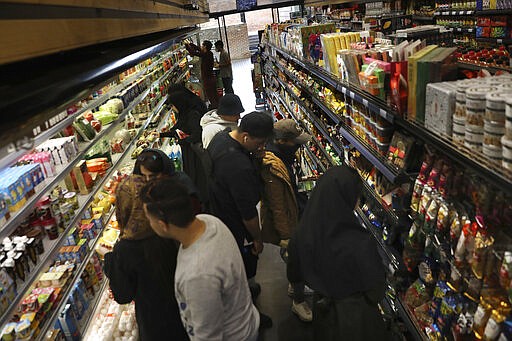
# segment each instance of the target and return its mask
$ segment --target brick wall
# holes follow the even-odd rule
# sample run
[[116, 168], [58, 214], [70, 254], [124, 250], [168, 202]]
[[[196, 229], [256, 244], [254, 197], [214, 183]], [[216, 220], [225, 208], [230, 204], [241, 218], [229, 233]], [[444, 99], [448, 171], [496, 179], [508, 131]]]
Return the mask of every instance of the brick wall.
[[[250, 58], [248, 35], [247, 28], [247, 24], [239, 24], [235, 25], [227, 26], [228, 39], [231, 56], [233, 60], [246, 58]], [[222, 33], [222, 38], [219, 38], [219, 32], [218, 27], [214, 28], [202, 29], [200, 32], [200, 41], [207, 40], [211, 40], [213, 44], [217, 39], [222, 39], [225, 44], [224, 46], [227, 50], [227, 45], [224, 38], [224, 28], [221, 29]]]

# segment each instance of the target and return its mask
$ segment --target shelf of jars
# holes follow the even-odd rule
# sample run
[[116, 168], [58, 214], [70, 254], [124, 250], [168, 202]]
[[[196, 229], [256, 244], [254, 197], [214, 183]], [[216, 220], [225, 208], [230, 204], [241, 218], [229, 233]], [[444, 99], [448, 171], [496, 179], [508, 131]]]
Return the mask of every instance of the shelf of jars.
[[[9, 275], [2, 278], [2, 286], [8, 307], [4, 307], [0, 321], [1, 328], [9, 328], [14, 325], [8, 322], [13, 314], [20, 314], [30, 307], [26, 307], [25, 302], [35, 295], [48, 294], [49, 290], [38, 289], [44, 276], [51, 276], [43, 273], [58, 256], [62, 256], [63, 248], [69, 241], [70, 234], [77, 230], [76, 226], [81, 228], [79, 222], [90, 217], [95, 218], [93, 226], [101, 226], [110, 219], [113, 212], [103, 214], [103, 220], [91, 214], [91, 203], [108, 201], [102, 192], [110, 182], [110, 178], [117, 175], [117, 171], [129, 154], [133, 158], [143, 145], [153, 145], [157, 137], [154, 134], [152, 140], [147, 128], [156, 126], [160, 119], [167, 97], [162, 91], [166, 90], [169, 79], [174, 79], [177, 68], [173, 67], [149, 80], [153, 81], [146, 90], [147, 84], [139, 89], [142, 93], [135, 97], [127, 107], [121, 111], [110, 124], [105, 124], [98, 134], [90, 136], [90, 144], [84, 143], [81, 151], [72, 155], [69, 161], [74, 165], [81, 165], [80, 172], [92, 171], [92, 167], [97, 167], [102, 176], [96, 178], [94, 187], [89, 188], [90, 183], [84, 184], [85, 173], [73, 173], [75, 167], [63, 166], [56, 177], [38, 189], [38, 199], [32, 199], [36, 205], [37, 216], [46, 212], [52, 216], [47, 225], [43, 226], [49, 238], [45, 238], [40, 234], [28, 239], [28, 243], [33, 243], [34, 239], [42, 244], [35, 248], [37, 256], [32, 263], [24, 262], [17, 258], [13, 264], [3, 263], [1, 273]], [[97, 228], [88, 242], [82, 245], [72, 254], [77, 264], [66, 269], [66, 275], [61, 278], [66, 284], [48, 296], [66, 298], [74, 284], [78, 281], [86, 266], [94, 255], [94, 248], [98, 242], [101, 229]], [[36, 324], [40, 340], [47, 330], [52, 327], [67, 298], [57, 302], [53, 300], [46, 302], [45, 314], [37, 317], [45, 319], [33, 322], [29, 331], [34, 332]], [[72, 195], [69, 200], [74, 199], [72, 209], [65, 211], [58, 198], [54, 200], [59, 183], [66, 182], [66, 187], [74, 186], [65, 172], [74, 174], [81, 193]], [[97, 142], [111, 135], [116, 132], [109, 149], [110, 161], [103, 159], [95, 165], [80, 161], [89, 149], [97, 153]], [[9, 220], [7, 225], [12, 231], [15, 227], [13, 220]], [[133, 130], [126, 130], [120, 135], [116, 134], [124, 126]], [[52, 193], [48, 198], [41, 196], [53, 188]], [[29, 313], [25, 317], [32, 323], [34, 316]], [[3, 238], [4, 245], [10, 245], [10, 239]], [[21, 212], [29, 210], [32, 206], [26, 205]], [[21, 303], [20, 313], [16, 312]], [[58, 214], [59, 219], [54, 218], [54, 214]], [[170, 118], [171, 110], [166, 115]], [[10, 233], [5, 233], [4, 225], [4, 237]], [[31, 290], [32, 294], [25, 297]], [[49, 206], [44, 206], [47, 200]]]
[[[472, 169], [480, 175], [486, 180], [498, 187], [503, 189], [508, 192], [512, 193], [512, 173], [501, 165], [498, 165], [480, 152], [475, 151], [465, 147], [463, 143], [456, 143], [450, 138], [443, 136], [428, 129], [423, 125], [402, 117], [399, 113], [380, 99], [362, 90], [357, 86], [340, 82], [337, 78], [316, 66], [308, 62], [300, 60], [289, 53], [271, 44], [267, 44], [267, 59], [274, 63], [279, 64], [278, 60], [282, 58], [289, 63], [297, 68], [301, 68], [306, 73], [311, 76], [319, 79], [332, 87], [336, 84], [335, 90], [343, 95], [346, 100], [350, 99], [368, 108], [369, 112], [374, 112], [385, 119], [421, 141], [430, 145], [439, 150], [444, 152], [451, 158], [468, 168]], [[272, 56], [272, 50], [279, 54], [275, 56]], [[296, 84], [301, 81], [295, 79]], [[269, 46], [271, 51], [268, 51]]]

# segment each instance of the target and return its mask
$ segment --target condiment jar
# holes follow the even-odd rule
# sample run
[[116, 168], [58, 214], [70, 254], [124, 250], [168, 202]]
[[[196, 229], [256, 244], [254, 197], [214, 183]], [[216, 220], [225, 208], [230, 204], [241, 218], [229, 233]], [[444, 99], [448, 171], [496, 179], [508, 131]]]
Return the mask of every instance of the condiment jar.
[[64, 200], [72, 206], [73, 210], [77, 210], [79, 209], [79, 205], [77, 196], [75, 192], [69, 192], [64, 195]]
[[57, 225], [55, 219], [51, 218], [41, 222], [44, 229], [50, 240], [53, 240], [58, 238], [58, 230]]
[[42, 231], [38, 228], [34, 229], [33, 229], [26, 234], [30, 241], [30, 239], [34, 239], [34, 245], [36, 252], [38, 255], [43, 254], [45, 250], [44, 251], [43, 236], [44, 238]]

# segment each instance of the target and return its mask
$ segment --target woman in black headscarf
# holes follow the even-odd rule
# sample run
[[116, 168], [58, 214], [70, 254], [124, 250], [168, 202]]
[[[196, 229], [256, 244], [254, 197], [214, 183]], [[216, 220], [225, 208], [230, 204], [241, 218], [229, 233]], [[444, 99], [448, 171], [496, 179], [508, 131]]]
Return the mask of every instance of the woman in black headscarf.
[[[168, 90], [168, 102], [172, 104], [178, 110], [175, 114], [176, 119], [176, 123], [169, 132], [160, 133], [160, 137], [173, 137], [177, 138], [181, 148], [183, 170], [192, 180], [199, 190], [203, 203], [206, 199], [206, 179], [199, 154], [202, 147], [201, 142], [202, 128], [200, 124], [200, 120], [207, 110], [206, 106], [202, 100], [186, 87], [180, 84], [172, 84]], [[187, 134], [187, 137], [180, 139], [175, 130], [180, 130]]]
[[313, 323], [316, 340], [328, 341], [333, 340], [387, 340], [384, 322], [377, 305], [385, 296], [385, 273], [376, 243], [372, 237], [359, 223], [353, 212], [358, 201], [362, 188], [361, 180], [355, 170], [345, 166], [332, 167], [321, 177], [311, 195], [297, 229], [289, 244], [289, 260], [292, 264], [292, 268], [299, 269], [306, 283], [317, 293], [313, 307]]

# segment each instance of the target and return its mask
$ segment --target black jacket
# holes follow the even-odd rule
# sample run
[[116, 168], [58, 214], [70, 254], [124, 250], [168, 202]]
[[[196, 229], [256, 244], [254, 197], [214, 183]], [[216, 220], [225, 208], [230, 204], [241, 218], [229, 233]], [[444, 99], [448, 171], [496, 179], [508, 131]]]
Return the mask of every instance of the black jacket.
[[115, 245], [113, 252], [105, 254], [105, 273], [110, 281], [110, 287], [116, 301], [122, 305], [135, 301], [136, 318], [139, 329], [139, 336], [141, 341], [164, 340], [189, 340], [181, 321], [179, 310], [174, 294], [174, 277], [178, 248], [174, 242], [157, 236], [153, 236], [142, 240], [121, 240]]

